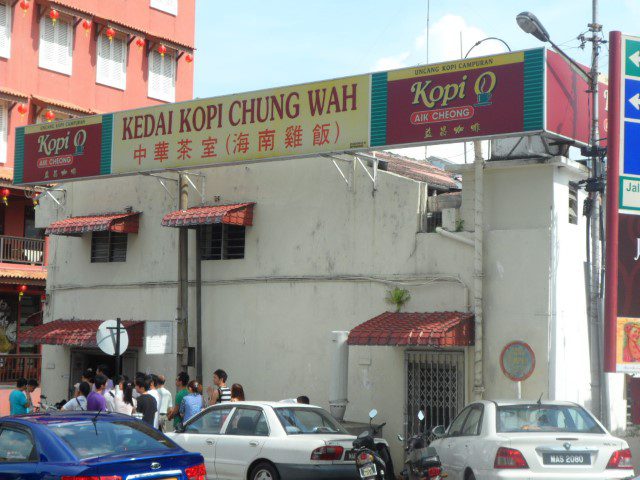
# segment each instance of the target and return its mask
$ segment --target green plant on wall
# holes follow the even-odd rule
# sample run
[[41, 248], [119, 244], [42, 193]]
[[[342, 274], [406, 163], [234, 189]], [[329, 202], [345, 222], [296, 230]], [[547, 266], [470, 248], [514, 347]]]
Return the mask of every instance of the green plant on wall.
[[389, 291], [386, 298], [387, 302], [396, 306], [396, 312], [400, 312], [403, 306], [410, 300], [411, 296], [408, 290], [397, 287]]

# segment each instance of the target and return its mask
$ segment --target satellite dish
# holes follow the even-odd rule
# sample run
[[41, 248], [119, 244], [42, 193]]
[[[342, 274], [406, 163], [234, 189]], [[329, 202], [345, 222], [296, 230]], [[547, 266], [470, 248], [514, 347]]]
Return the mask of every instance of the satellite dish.
[[[100, 325], [96, 334], [96, 341], [99, 348], [107, 355], [117, 355], [116, 347], [117, 341], [117, 320], [106, 320]], [[129, 341], [127, 332], [122, 323], [120, 325], [120, 350], [119, 354], [122, 355], [127, 350]]]

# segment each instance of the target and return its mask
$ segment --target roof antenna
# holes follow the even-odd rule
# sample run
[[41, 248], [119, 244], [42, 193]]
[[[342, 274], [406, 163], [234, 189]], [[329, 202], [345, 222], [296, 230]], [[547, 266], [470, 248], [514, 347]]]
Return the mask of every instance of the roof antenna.
[[541, 405], [542, 397], [543, 397], [543, 393], [542, 392], [537, 402], [538, 405]]

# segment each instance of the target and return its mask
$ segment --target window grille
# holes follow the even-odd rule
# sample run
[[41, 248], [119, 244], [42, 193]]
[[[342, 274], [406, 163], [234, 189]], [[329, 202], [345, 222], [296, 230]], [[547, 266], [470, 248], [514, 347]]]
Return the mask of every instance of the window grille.
[[203, 260], [215, 260], [238, 259], [244, 258], [245, 248], [245, 227], [243, 226], [220, 224], [215, 224], [202, 227], [200, 232], [201, 238], [201, 255]]
[[91, 259], [91, 263], [120, 262], [126, 262], [127, 238], [127, 234], [107, 231], [105, 232], [92, 232]]

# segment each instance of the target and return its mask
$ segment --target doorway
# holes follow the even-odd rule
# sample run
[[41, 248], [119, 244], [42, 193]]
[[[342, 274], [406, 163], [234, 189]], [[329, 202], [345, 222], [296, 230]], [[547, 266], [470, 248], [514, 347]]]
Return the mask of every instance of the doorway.
[[[448, 427], [451, 422], [462, 409], [465, 401], [465, 380], [464, 353], [459, 351], [406, 351], [405, 360], [407, 395], [407, 402], [405, 422], [405, 439], [422, 432], [429, 441], [433, 439], [431, 431], [435, 426], [441, 425]], [[418, 413], [421, 409], [425, 413], [425, 418], [423, 422], [418, 421]]]
[[[69, 388], [69, 398], [74, 395], [75, 385], [80, 379], [83, 372], [88, 368], [95, 370], [98, 365], [105, 365], [109, 368], [112, 378], [115, 374], [116, 368], [116, 360], [115, 356], [105, 355], [100, 349], [73, 349], [71, 352], [71, 362]], [[137, 369], [138, 352], [135, 349], [127, 352], [122, 356], [122, 374], [134, 380]]]

